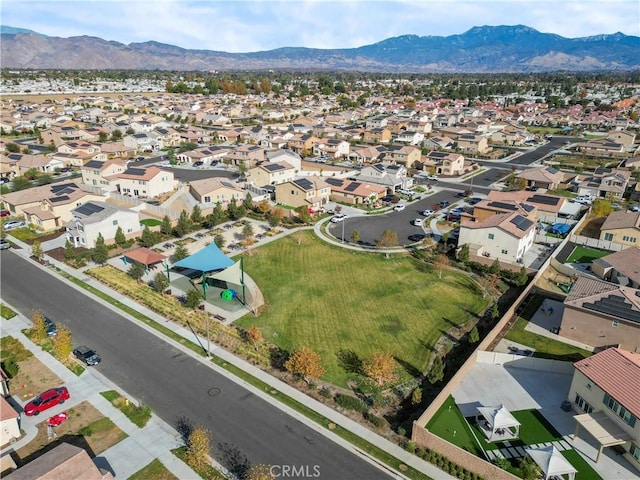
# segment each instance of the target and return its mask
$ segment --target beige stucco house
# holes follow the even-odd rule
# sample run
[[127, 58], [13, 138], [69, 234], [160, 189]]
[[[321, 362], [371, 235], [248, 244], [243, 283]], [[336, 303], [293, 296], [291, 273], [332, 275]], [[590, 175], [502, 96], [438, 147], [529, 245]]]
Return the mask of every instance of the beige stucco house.
[[155, 166], [151, 166], [146, 168], [139, 168], [129, 167], [123, 173], [117, 174], [114, 180], [118, 192], [128, 196], [152, 198], [171, 192], [177, 187], [177, 182], [174, 178], [173, 172], [161, 169]]
[[249, 181], [258, 187], [266, 185], [275, 185], [281, 183], [291, 182], [295, 177], [296, 172], [294, 167], [285, 161], [281, 162], [261, 162], [256, 167], [249, 169]]
[[9, 403], [3, 396], [0, 396], [0, 445], [5, 445], [18, 438], [21, 436], [19, 425], [19, 414]]
[[295, 208], [303, 206], [307, 206], [314, 210], [318, 210], [329, 201], [331, 190], [329, 186], [323, 178], [319, 177], [309, 177], [297, 179], [283, 184], [276, 185], [275, 199], [277, 203], [290, 206]]
[[76, 247], [93, 248], [100, 233], [107, 244], [114, 243], [117, 230], [121, 228], [126, 238], [132, 238], [140, 234], [142, 230], [139, 217], [139, 212], [104, 202], [96, 201], [90, 201], [72, 210], [72, 219], [65, 226], [67, 239]]
[[127, 168], [125, 161], [117, 159], [112, 159], [104, 162], [94, 161], [87, 162], [80, 170], [82, 175], [82, 182], [83, 184], [101, 188], [105, 191], [116, 191], [115, 181], [118, 175], [124, 173]]
[[189, 192], [198, 202], [202, 204], [203, 210], [207, 208], [213, 208], [218, 203], [224, 206], [228, 204], [232, 199], [242, 200], [246, 197], [246, 192], [240, 188], [233, 182], [227, 179], [211, 178], [196, 180], [189, 183]]
[[600, 230], [600, 240], [610, 241], [627, 246], [631, 247], [640, 245], [640, 212], [635, 212], [617, 211], [611, 213], [604, 222]]

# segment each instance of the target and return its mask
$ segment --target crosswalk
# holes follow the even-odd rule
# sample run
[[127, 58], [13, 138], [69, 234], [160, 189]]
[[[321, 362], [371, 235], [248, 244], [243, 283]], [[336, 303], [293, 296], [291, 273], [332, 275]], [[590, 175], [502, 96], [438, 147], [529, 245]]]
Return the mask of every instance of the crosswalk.
[[569, 437], [566, 436], [562, 439], [551, 442], [540, 443], [523, 446], [513, 446], [507, 441], [503, 442], [504, 447], [492, 450], [487, 450], [486, 453], [489, 460], [493, 461], [499, 458], [504, 458], [509, 459], [523, 457], [525, 456], [525, 448], [539, 449], [554, 446], [560, 451], [571, 450], [573, 447], [568, 443]]

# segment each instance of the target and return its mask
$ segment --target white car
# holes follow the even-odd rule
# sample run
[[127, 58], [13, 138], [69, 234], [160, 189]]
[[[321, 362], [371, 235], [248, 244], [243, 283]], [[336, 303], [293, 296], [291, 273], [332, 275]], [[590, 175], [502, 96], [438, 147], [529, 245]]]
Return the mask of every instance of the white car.
[[427, 175], [427, 179], [433, 181], [438, 181], [439, 179], [440, 178], [436, 175]]
[[344, 221], [347, 217], [347, 215], [345, 214], [339, 214], [332, 217], [331, 222], [334, 223], [338, 223]]
[[415, 226], [420, 226], [420, 228], [423, 224], [423, 220], [420, 218], [413, 220], [414, 227]]
[[435, 212], [433, 210], [427, 209], [423, 211], [422, 210], [421, 214], [426, 217], [428, 217], [434, 214]]
[[406, 207], [406, 205], [404, 204], [398, 204], [394, 207], [394, 211], [403, 211]]
[[25, 227], [26, 225], [27, 224], [23, 221], [8, 221], [4, 223], [4, 228], [6, 231], [18, 228]]

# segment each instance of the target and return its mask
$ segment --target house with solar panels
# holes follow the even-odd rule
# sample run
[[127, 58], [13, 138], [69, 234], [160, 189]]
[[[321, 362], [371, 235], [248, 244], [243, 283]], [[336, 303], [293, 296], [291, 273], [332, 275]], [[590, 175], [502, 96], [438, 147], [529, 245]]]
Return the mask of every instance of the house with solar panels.
[[97, 236], [101, 233], [107, 244], [114, 243], [117, 230], [120, 227], [127, 238], [132, 238], [141, 234], [142, 228], [137, 211], [98, 201], [90, 201], [72, 210], [73, 219], [65, 225], [66, 231], [66, 238], [76, 247], [94, 248]]
[[516, 178], [525, 180], [527, 188], [538, 188], [550, 190], [557, 190], [564, 179], [564, 173], [549, 166], [539, 168], [527, 169], [516, 175]]
[[276, 162], [260, 162], [253, 168], [249, 169], [248, 176], [250, 182], [259, 187], [267, 185], [273, 185], [294, 181], [296, 170], [292, 165], [285, 161], [278, 161]]
[[168, 170], [164, 170], [154, 166], [144, 168], [139, 168], [129, 167], [124, 172], [117, 175], [112, 181], [115, 185], [118, 192], [125, 195], [136, 197], [153, 198], [173, 191], [177, 188], [177, 183], [172, 172]]
[[385, 195], [387, 190], [385, 186], [368, 182], [363, 182], [332, 177], [328, 177], [325, 181], [331, 187], [331, 199], [335, 201], [356, 205], [369, 204], [373, 205], [377, 200]]
[[595, 347], [615, 345], [631, 351], [640, 351], [640, 290], [590, 277], [579, 276], [564, 302], [564, 307], [559, 335]]
[[331, 195], [331, 188], [322, 177], [308, 177], [296, 179], [290, 182], [276, 185], [275, 195], [276, 203], [296, 208], [306, 206], [312, 211], [318, 210], [328, 203]]
[[458, 245], [469, 244], [470, 252], [474, 255], [480, 255], [508, 263], [521, 263], [525, 253], [533, 246], [536, 230], [536, 222], [524, 216], [518, 211], [496, 214], [481, 221], [473, 217], [462, 217]]

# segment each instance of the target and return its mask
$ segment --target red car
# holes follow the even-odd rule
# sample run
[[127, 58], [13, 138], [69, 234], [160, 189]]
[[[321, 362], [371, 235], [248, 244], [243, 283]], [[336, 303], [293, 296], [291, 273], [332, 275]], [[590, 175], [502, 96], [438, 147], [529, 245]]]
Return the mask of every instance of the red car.
[[42, 393], [26, 404], [24, 408], [24, 413], [28, 416], [37, 415], [41, 412], [60, 404], [62, 404], [70, 398], [69, 393], [66, 387], [53, 388]]
[[4, 217], [12, 215], [10, 214], [12, 213], [8, 210], [0, 210], [0, 217]]

